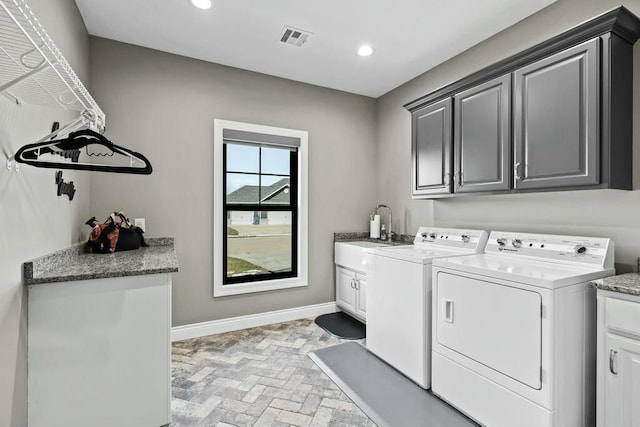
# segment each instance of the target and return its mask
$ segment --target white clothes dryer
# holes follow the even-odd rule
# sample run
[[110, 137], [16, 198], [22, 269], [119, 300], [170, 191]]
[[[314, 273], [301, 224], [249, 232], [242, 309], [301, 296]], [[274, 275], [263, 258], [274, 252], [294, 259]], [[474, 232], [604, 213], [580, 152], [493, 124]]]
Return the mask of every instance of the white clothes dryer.
[[436, 259], [433, 264], [433, 332], [432, 391], [470, 417], [483, 425], [494, 427], [581, 427], [595, 425], [595, 381], [596, 329], [595, 292], [589, 285], [589, 281], [614, 274], [614, 246], [611, 239], [502, 232], [491, 232], [485, 254]]
[[441, 257], [450, 257], [483, 252], [489, 233], [481, 230], [455, 229], [444, 229], [420, 227], [415, 237], [413, 245], [380, 247], [371, 249], [367, 256], [367, 349], [425, 389], [431, 388], [431, 260]]

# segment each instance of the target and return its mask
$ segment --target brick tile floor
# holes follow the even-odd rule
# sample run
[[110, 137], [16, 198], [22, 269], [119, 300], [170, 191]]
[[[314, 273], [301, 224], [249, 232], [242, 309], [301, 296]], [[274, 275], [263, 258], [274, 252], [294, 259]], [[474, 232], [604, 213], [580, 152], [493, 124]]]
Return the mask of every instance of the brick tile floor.
[[315, 325], [311, 318], [277, 324], [172, 343], [172, 427], [193, 426], [221, 427], [226, 426], [338, 426], [376, 426], [308, 357], [306, 353], [337, 344], [344, 341], [331, 336]]

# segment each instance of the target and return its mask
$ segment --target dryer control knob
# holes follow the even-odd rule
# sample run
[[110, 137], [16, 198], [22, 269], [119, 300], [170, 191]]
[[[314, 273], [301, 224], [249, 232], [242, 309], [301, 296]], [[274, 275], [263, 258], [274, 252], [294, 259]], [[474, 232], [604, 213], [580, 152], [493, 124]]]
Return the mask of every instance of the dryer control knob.
[[579, 245], [575, 246], [574, 250], [576, 254], [583, 254], [587, 252], [587, 247], [582, 245]]
[[516, 248], [520, 248], [522, 245], [522, 241], [519, 239], [514, 239], [512, 242], [512, 246]]
[[464, 234], [462, 235], [461, 236], [461, 240], [465, 243], [469, 243], [470, 239], [470, 237], [468, 235]]
[[500, 238], [496, 239], [497, 244], [502, 247], [506, 245], [507, 241], [507, 239], [505, 238]]

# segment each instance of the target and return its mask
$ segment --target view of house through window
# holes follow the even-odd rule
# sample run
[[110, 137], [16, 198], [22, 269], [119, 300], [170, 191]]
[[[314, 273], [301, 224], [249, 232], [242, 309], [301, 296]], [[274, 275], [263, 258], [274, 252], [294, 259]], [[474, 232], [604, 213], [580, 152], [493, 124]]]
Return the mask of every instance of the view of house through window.
[[297, 215], [297, 149], [293, 147], [281, 147], [256, 143], [236, 143], [225, 140], [223, 149], [224, 181], [225, 192], [224, 215], [226, 219], [224, 234], [225, 268], [224, 283], [228, 284], [293, 277], [297, 274], [296, 237]]

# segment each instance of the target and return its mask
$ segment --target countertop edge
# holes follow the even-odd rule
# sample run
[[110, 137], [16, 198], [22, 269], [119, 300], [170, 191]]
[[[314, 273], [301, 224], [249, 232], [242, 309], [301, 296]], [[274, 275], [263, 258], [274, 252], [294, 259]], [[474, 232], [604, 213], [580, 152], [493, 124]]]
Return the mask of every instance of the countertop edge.
[[[116, 252], [115, 254], [95, 254], [91, 253], [86, 243], [77, 243], [63, 249], [42, 256], [23, 263], [23, 276], [22, 281], [24, 286], [99, 279], [173, 273], [179, 271], [179, 264], [175, 250], [173, 237], [146, 238], [147, 246], [133, 251]], [[116, 266], [108, 265], [108, 257], [121, 256], [131, 253], [132, 262], [128, 264], [126, 259], [116, 259]], [[78, 266], [75, 271], [66, 272], [60, 265], [69, 266], [69, 271]], [[83, 256], [97, 257], [89, 260]], [[149, 264], [148, 260], [156, 260]], [[87, 271], [87, 265], [92, 271]], [[148, 251], [153, 251], [149, 255]]]
[[334, 243], [340, 242], [359, 241], [365, 241], [389, 245], [413, 245], [415, 237], [414, 235], [407, 235], [403, 234], [397, 235], [393, 235], [396, 237], [392, 240], [384, 240], [372, 238], [369, 237], [369, 232], [333, 232], [333, 239]]
[[625, 274], [594, 280], [590, 282], [590, 287], [600, 290], [635, 296], [640, 296], [640, 273], [625, 273]]
[[110, 278], [127, 277], [171, 273], [179, 271], [177, 267], [173, 267], [169, 268], [162, 268], [145, 270], [117, 272], [100, 274], [87, 274], [77, 275], [61, 276], [46, 278], [28, 279], [24, 279], [24, 285], [30, 286], [35, 285], [56, 283], [76, 281], [90, 280]]

